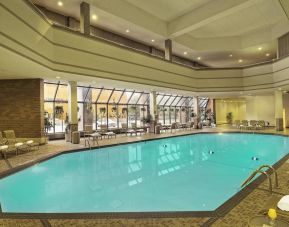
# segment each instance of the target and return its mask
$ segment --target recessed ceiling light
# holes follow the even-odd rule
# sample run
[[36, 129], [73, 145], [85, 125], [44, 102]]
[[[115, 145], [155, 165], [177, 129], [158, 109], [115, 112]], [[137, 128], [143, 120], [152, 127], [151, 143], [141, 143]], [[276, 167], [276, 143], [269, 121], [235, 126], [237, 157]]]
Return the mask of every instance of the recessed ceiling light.
[[238, 62], [241, 63], [244, 61], [241, 59], [239, 59]]
[[262, 47], [258, 47], [258, 50], [262, 50], [263, 48]]
[[153, 40], [152, 38], [151, 42], [155, 42], [154, 38]]
[[129, 33], [131, 31], [128, 29], [126, 29], [126, 33]]
[[93, 13], [92, 18], [93, 20], [97, 20], [98, 18], [98, 16], [94, 14]]
[[231, 55], [230, 53], [229, 57], [233, 57], [232, 53]]
[[57, 2], [58, 6], [63, 6], [63, 2], [61, 1], [59, 1]]
[[56, 79], [60, 79], [61, 77], [60, 76], [56, 76]]
[[283, 89], [280, 87], [277, 89], [280, 91]]
[[201, 60], [201, 57], [196, 58], [199, 60]]
[[266, 53], [267, 58], [269, 56], [271, 55], [268, 53]]
[[182, 54], [187, 55], [188, 53], [186, 51]]

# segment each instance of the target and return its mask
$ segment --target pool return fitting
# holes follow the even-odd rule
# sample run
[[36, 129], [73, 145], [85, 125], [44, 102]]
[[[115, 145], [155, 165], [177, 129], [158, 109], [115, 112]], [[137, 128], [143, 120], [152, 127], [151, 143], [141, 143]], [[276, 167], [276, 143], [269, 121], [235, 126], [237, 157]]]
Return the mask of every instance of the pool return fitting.
[[[268, 165], [262, 165], [256, 169], [246, 180], [242, 183], [241, 188], [250, 183], [251, 181], [258, 173], [263, 174], [267, 177], [269, 185], [269, 190], [272, 195], [273, 190], [272, 187], [272, 182], [269, 171], [267, 170], [271, 170], [274, 174], [275, 184], [275, 188], [278, 188], [279, 186], [278, 180], [278, 176], [276, 171], [272, 166]], [[263, 170], [264, 169], [266, 170]]]

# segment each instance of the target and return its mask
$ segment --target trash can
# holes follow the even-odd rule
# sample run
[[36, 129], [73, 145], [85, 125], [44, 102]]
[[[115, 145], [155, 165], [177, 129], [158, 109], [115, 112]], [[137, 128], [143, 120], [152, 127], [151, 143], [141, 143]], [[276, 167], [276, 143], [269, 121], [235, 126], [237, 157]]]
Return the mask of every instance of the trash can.
[[72, 143], [75, 144], [79, 144], [80, 142], [80, 132], [76, 131], [72, 132]]
[[161, 127], [162, 126], [158, 125], [156, 126], [155, 127], [155, 134], [160, 134], [161, 128]]

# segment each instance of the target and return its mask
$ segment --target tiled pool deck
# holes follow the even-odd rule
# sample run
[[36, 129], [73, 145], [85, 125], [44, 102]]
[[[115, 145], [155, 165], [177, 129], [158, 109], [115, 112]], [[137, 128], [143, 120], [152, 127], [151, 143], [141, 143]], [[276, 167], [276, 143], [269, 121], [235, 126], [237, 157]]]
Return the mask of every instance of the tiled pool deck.
[[[137, 226], [167, 226], [189, 226], [187, 227], [202, 226], [229, 227], [238, 227], [247, 226], [248, 220], [251, 216], [258, 215], [271, 196], [268, 191], [267, 181], [264, 181], [258, 186], [235, 206], [226, 213], [219, 213], [214, 217], [201, 217], [171, 218], [127, 218], [95, 219], [91, 218], [83, 219], [74, 218], [62, 219], [27, 219], [19, 217], [15, 219], [0, 218], [0, 226], [10, 227], [40, 227], [44, 226], [61, 227], [92, 227], [96, 226], [111, 227], [126, 226], [124, 227]], [[62, 140], [50, 141], [47, 145], [41, 146], [39, 150], [11, 157], [6, 160], [0, 159], [0, 174], [8, 170], [40, 159], [64, 151], [84, 148], [84, 142], [82, 139], [81, 144], [77, 145], [67, 143]], [[179, 131], [175, 133], [164, 133], [159, 135], [151, 134], [140, 136], [127, 137], [119, 134], [116, 139], [104, 139], [99, 141], [100, 146], [123, 143], [156, 138], [203, 132], [232, 132], [238, 130], [222, 127], [216, 128], [207, 128], [200, 130]], [[273, 189], [273, 195], [281, 196], [289, 193], [289, 162], [285, 161], [277, 170], [279, 177], [279, 189]], [[289, 131], [277, 132], [273, 129], [267, 129], [257, 132], [265, 133], [269, 133], [289, 135]]]

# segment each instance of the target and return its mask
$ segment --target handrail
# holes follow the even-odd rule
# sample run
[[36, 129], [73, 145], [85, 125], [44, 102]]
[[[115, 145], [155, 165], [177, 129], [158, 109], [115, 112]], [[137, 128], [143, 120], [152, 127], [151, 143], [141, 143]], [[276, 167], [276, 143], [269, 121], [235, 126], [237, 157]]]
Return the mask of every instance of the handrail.
[[277, 172], [273, 166], [269, 165], [263, 165], [259, 167], [259, 171], [260, 170], [264, 168], [268, 168], [271, 169], [274, 174], [275, 182], [275, 188], [278, 188], [279, 186], [279, 184]]
[[272, 192], [272, 182], [270, 176], [267, 172], [267, 170], [266, 171], [262, 171], [263, 168], [271, 169], [274, 174], [275, 182], [275, 188], [278, 188], [279, 184], [278, 183], [278, 176], [276, 171], [272, 166], [268, 165], [264, 164], [266, 165], [262, 165], [255, 170], [241, 185], [241, 188], [248, 184], [255, 176], [259, 173], [266, 175], [269, 183], [269, 190], [271, 194]]

